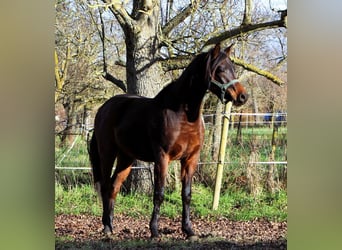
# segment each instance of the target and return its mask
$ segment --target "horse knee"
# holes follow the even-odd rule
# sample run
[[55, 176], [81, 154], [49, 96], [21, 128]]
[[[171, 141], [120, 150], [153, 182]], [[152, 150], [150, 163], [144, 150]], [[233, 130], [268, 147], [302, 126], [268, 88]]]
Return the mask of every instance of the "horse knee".
[[154, 203], [161, 204], [164, 200], [164, 192], [162, 191], [160, 192], [154, 192]]
[[187, 204], [189, 204], [191, 200], [191, 187], [192, 186], [188, 185], [184, 187], [183, 186], [182, 195], [182, 201]]
[[192, 193], [184, 193], [182, 197], [182, 201], [186, 203], [190, 203], [192, 195], [190, 194]]

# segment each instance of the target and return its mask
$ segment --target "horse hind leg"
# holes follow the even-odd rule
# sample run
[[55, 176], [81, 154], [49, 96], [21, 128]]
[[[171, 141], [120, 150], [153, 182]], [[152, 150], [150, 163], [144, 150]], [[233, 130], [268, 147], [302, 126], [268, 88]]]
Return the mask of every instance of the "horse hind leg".
[[94, 185], [100, 190], [102, 201], [103, 210], [102, 217], [102, 222], [104, 227], [103, 231], [106, 235], [113, 232], [112, 222], [113, 218], [114, 202], [111, 196], [112, 189], [111, 184], [111, 178], [110, 178], [115, 158], [115, 154], [101, 160], [102, 173], [102, 177], [100, 181]]
[[[91, 139], [88, 150], [91, 163], [94, 181], [94, 185], [95, 189], [99, 195], [102, 199], [103, 211], [102, 218], [102, 222], [104, 226], [103, 232], [108, 233], [112, 232], [112, 219], [113, 203], [110, 199], [110, 177], [116, 155], [115, 150], [108, 150], [106, 151], [98, 147], [97, 139], [94, 133]], [[110, 148], [108, 144], [106, 148]]]
[[104, 180], [101, 184], [101, 191], [103, 207], [102, 221], [104, 228], [102, 233], [108, 234], [113, 233], [113, 224], [112, 226], [113, 221], [115, 200], [118, 193], [123, 182], [127, 177], [130, 171], [133, 160], [129, 160], [120, 156], [119, 156], [117, 160], [117, 165], [114, 172], [113, 177], [110, 177], [111, 173], [112, 167], [114, 160], [110, 160], [103, 165], [104, 169]]
[[123, 183], [127, 178], [131, 170], [131, 169], [134, 159], [131, 158], [127, 156], [121, 154], [119, 155], [118, 155], [116, 167], [113, 175], [111, 179], [112, 190], [111, 194], [111, 198], [115, 201], [118, 193]]

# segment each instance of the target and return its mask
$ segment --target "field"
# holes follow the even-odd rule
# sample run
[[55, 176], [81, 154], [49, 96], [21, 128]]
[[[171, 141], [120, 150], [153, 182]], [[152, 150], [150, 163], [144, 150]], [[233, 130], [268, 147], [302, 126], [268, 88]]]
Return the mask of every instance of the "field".
[[[269, 161], [272, 150], [272, 129], [268, 128], [243, 129], [239, 139], [237, 129], [230, 130], [226, 160], [229, 164], [225, 165], [224, 178], [218, 211], [211, 210], [216, 166], [205, 147], [201, 157], [201, 164], [194, 180], [191, 210], [192, 222], [199, 239], [195, 242], [190, 242], [186, 240], [180, 229], [181, 203], [180, 190], [171, 183], [167, 186], [164, 203], [161, 208], [160, 230], [162, 234], [161, 239], [153, 242], [149, 240], [150, 233], [148, 227], [152, 206], [152, 196], [132, 193], [118, 195], [114, 218], [114, 235], [109, 238], [101, 235], [101, 204], [92, 187], [90, 170], [69, 170], [73, 167], [89, 167], [85, 139], [81, 136], [77, 136], [74, 145], [64, 148], [59, 146], [59, 142], [56, 138], [56, 166], [68, 168], [56, 170], [55, 199], [55, 233], [57, 249], [75, 248], [96, 249], [159, 249], [163, 248], [180, 249], [279, 249], [286, 248], [287, 228], [287, 201], [286, 178], [286, 165], [274, 164], [275, 169], [272, 178], [275, 184], [274, 188], [271, 193], [267, 187], [270, 166], [266, 164], [250, 164], [252, 160], [258, 162]], [[274, 161], [286, 161], [286, 128], [280, 126], [274, 152]], [[172, 168], [169, 175], [173, 175]]]

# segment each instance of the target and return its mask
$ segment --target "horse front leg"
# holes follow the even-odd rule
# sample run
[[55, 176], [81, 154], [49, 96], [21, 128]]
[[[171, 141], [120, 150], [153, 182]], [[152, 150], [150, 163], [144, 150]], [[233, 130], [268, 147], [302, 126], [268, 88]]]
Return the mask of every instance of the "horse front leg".
[[156, 162], [155, 161], [154, 172], [154, 190], [153, 203], [154, 205], [150, 223], [151, 238], [155, 238], [159, 237], [158, 228], [158, 222], [160, 210], [160, 207], [164, 199], [164, 189], [166, 180], [168, 165], [169, 162], [167, 157], [163, 156], [160, 161]]
[[110, 183], [106, 182], [106, 184], [101, 186], [101, 191], [103, 208], [102, 219], [102, 223], [104, 227], [102, 232], [106, 234], [109, 234], [113, 232], [112, 222], [113, 218], [114, 202], [114, 200], [110, 198]]
[[192, 228], [192, 225], [190, 219], [190, 210], [192, 182], [192, 178], [197, 167], [198, 157], [196, 154], [195, 156], [190, 158], [181, 160], [181, 170], [182, 192], [182, 204], [183, 208], [182, 213], [182, 230], [186, 235], [188, 239], [195, 239], [196, 237], [194, 232]]

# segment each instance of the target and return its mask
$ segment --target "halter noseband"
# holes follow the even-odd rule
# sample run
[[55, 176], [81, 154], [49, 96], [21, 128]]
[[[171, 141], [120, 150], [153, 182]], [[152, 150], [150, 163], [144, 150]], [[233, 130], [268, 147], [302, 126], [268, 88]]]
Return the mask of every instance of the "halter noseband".
[[224, 99], [225, 93], [227, 89], [227, 88], [236, 83], [240, 81], [238, 79], [234, 79], [228, 82], [223, 84], [213, 79], [210, 82], [210, 84], [213, 84], [220, 88], [221, 92], [221, 100], [223, 103]]

